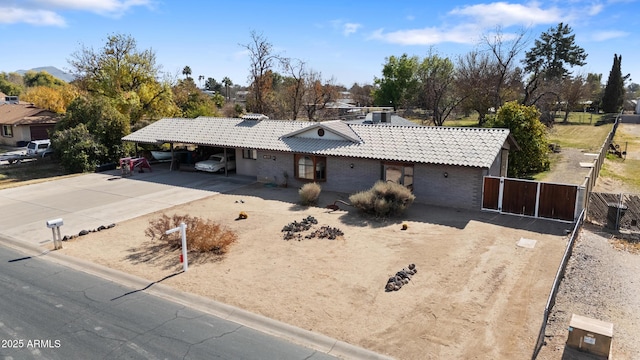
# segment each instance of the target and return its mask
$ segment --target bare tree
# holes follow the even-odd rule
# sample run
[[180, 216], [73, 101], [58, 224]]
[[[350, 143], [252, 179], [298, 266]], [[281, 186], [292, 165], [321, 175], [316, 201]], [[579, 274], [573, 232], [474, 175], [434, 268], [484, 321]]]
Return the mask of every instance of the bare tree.
[[372, 98], [373, 85], [367, 84], [359, 85], [358, 83], [354, 83], [349, 91], [357, 105], [364, 107], [373, 105], [373, 96]]
[[564, 101], [562, 102], [565, 107], [565, 114], [563, 122], [568, 122], [568, 118], [569, 114], [575, 107], [580, 101], [584, 100], [589, 93], [589, 88], [587, 84], [586, 79], [583, 75], [579, 75], [572, 78], [568, 77], [563, 80], [563, 87], [562, 92]]
[[421, 61], [417, 70], [417, 77], [420, 88], [418, 95], [418, 103], [422, 108], [431, 110], [433, 114], [432, 118], [434, 125], [441, 126], [454, 109], [461, 103], [464, 98], [455, 92], [456, 76], [453, 63], [450, 59], [441, 57], [434, 53], [431, 53]]
[[498, 63], [492, 60], [491, 56], [487, 53], [474, 50], [458, 58], [456, 69], [456, 83], [457, 93], [464, 98], [462, 105], [465, 110], [472, 110], [478, 112], [478, 125], [482, 126], [491, 108], [496, 106], [496, 93], [498, 89], [491, 85], [498, 83], [500, 75]]
[[492, 82], [486, 84], [488, 90], [492, 92], [493, 100], [492, 107], [497, 110], [504, 102], [516, 99], [519, 94], [518, 87], [521, 87], [520, 75], [521, 71], [516, 67], [517, 58], [527, 45], [528, 42], [526, 30], [522, 29], [513, 37], [509, 38], [503, 34], [501, 28], [497, 27], [494, 33], [490, 35], [484, 35], [482, 39], [484, 46], [492, 56], [492, 65], [495, 69], [497, 73]]
[[303, 102], [303, 106], [307, 114], [307, 118], [310, 120], [316, 120], [317, 112], [326, 108], [328, 103], [337, 99], [338, 93], [338, 89], [333, 78], [327, 81], [323, 85], [322, 73], [310, 70], [306, 72], [305, 81], [306, 90]]
[[286, 97], [289, 110], [291, 114], [291, 119], [295, 121], [302, 107], [303, 101], [307, 88], [305, 85], [305, 81], [306, 63], [297, 59], [283, 58], [281, 59], [281, 65], [288, 78], [283, 89], [284, 93], [283, 95]]
[[272, 91], [272, 80], [270, 76], [275, 61], [279, 58], [278, 55], [273, 53], [273, 45], [261, 34], [251, 30], [251, 42], [247, 44], [239, 44], [249, 52], [250, 62], [250, 74], [248, 78], [250, 84], [249, 88], [250, 96], [247, 106], [250, 111], [264, 114], [268, 112], [268, 105], [267, 101], [268, 93]]

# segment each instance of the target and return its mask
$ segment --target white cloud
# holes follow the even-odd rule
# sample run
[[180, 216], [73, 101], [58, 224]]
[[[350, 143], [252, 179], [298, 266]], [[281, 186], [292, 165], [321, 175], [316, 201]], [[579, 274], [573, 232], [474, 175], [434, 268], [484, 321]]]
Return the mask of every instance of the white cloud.
[[628, 32], [613, 30], [609, 31], [602, 31], [592, 34], [592, 39], [595, 41], [604, 41], [616, 38], [619, 38], [628, 36], [629, 34]]
[[43, 7], [53, 9], [87, 11], [107, 15], [120, 15], [129, 9], [135, 6], [151, 6], [151, 0], [67, 0], [34, 0], [35, 3]]
[[604, 5], [597, 3], [599, 4], [593, 4], [589, 7], [587, 12], [589, 16], [593, 16], [597, 15], [602, 12], [603, 8], [604, 10]]
[[152, 0], [31, 0], [22, 2], [8, 2], [13, 5], [0, 6], [0, 23], [8, 24], [21, 23], [42, 26], [66, 26], [66, 22], [60, 12], [67, 10], [92, 12], [100, 15], [117, 17], [122, 16], [125, 12], [133, 7], [140, 6], [152, 7]]
[[32, 10], [8, 7], [0, 7], [0, 23], [5, 24], [25, 23], [40, 26], [56, 26], [63, 27], [67, 25], [64, 18], [54, 12], [46, 10]]
[[349, 36], [351, 34], [356, 32], [362, 26], [361, 24], [353, 23], [345, 23], [343, 26], [343, 33], [345, 36]]
[[451, 29], [444, 29], [431, 27], [420, 29], [402, 30], [385, 33], [383, 29], [378, 29], [371, 34], [370, 39], [374, 39], [396, 44], [407, 45], [432, 45], [447, 42], [466, 44], [471, 44], [476, 43], [481, 32], [473, 25], [461, 25]]
[[362, 27], [362, 24], [356, 23], [344, 22], [346, 21], [339, 19], [334, 20], [330, 21], [331, 27], [336, 30], [342, 32], [343, 36], [348, 36], [358, 31], [358, 29]]
[[531, 3], [526, 5], [518, 4], [512, 4], [504, 2], [495, 2], [493, 3], [472, 5], [454, 9], [449, 13], [452, 15], [457, 15], [469, 17], [475, 20], [478, 25], [489, 27], [495, 27], [497, 24], [506, 27], [515, 25], [532, 26], [540, 24], [558, 23], [567, 20], [565, 15], [560, 9], [553, 7], [546, 9], [541, 8], [538, 3]]
[[[526, 4], [514, 4], [500, 1], [491, 3], [464, 6], [455, 8], [449, 12], [446, 21], [455, 25], [441, 25], [415, 29], [400, 30], [386, 33], [383, 29], [379, 29], [372, 33], [370, 38], [392, 43], [404, 45], [433, 45], [447, 42], [465, 44], [474, 44], [485, 31], [498, 27], [505, 28], [513, 26], [530, 27], [542, 24], [556, 24], [560, 22], [566, 22], [574, 18], [566, 12], [554, 6], [543, 8], [537, 1]], [[594, 11], [601, 11], [595, 4], [590, 10]]]

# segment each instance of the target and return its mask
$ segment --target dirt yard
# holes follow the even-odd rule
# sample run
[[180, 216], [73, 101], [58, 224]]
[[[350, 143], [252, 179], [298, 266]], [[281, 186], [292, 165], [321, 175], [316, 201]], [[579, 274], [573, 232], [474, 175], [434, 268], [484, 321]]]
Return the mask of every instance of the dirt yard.
[[[166, 279], [163, 284], [207, 297], [400, 359], [523, 359], [531, 356], [548, 293], [566, 243], [566, 230], [570, 225], [489, 213], [471, 212], [415, 205], [400, 219], [380, 221], [357, 214], [355, 210], [330, 212], [325, 207], [299, 207], [297, 189], [271, 188], [256, 184], [231, 194], [218, 195], [174, 208], [165, 214], [188, 214], [220, 222], [238, 233], [240, 239], [223, 259], [201, 258], [192, 260], [188, 272]], [[144, 233], [149, 221], [160, 214], [154, 214], [118, 224], [115, 228], [90, 234], [64, 243], [63, 253], [83, 258], [154, 281], [180, 271], [179, 251], [169, 251], [146, 238]], [[335, 240], [317, 239], [283, 241], [282, 227], [295, 220], [300, 221], [309, 215], [315, 216], [319, 226], [326, 225], [339, 228], [345, 235]], [[385, 292], [388, 278], [414, 262], [418, 271], [399, 291]], [[341, 197], [337, 194], [323, 193], [319, 203], [324, 206]], [[537, 240], [534, 249], [515, 245], [521, 238]], [[235, 220], [241, 210], [248, 214], [247, 220]], [[406, 231], [401, 230], [403, 221], [409, 225]]]

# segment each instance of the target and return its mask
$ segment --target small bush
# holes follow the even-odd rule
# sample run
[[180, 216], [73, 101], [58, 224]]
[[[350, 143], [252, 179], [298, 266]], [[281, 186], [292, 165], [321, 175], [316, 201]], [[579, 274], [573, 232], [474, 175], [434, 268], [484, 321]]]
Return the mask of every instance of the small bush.
[[377, 181], [371, 189], [353, 194], [349, 198], [352, 205], [357, 208], [366, 213], [374, 214], [379, 217], [393, 216], [401, 213], [411, 205], [415, 199], [415, 197], [408, 188], [400, 184], [389, 182]]
[[308, 206], [309, 205], [315, 205], [319, 197], [321, 190], [321, 186], [315, 182], [313, 183], [308, 183], [302, 186], [299, 191], [300, 198], [302, 205]]
[[181, 248], [181, 235], [179, 231], [166, 235], [165, 232], [179, 226], [182, 221], [186, 224], [187, 250], [202, 253], [209, 252], [218, 255], [222, 255], [226, 253], [230, 245], [237, 241], [237, 234], [223, 226], [210, 220], [206, 220], [196, 217], [192, 217], [188, 215], [174, 215], [170, 217], [163, 213], [162, 217], [150, 221], [149, 226], [145, 231], [145, 235], [151, 237], [152, 240], [158, 240], [166, 242], [172, 248]]

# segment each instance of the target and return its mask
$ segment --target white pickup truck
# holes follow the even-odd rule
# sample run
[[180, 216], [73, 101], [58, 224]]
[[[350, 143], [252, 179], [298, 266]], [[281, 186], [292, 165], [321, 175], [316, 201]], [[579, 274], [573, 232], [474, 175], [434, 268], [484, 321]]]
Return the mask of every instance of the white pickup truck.
[[19, 151], [15, 151], [5, 154], [0, 154], [0, 161], [6, 161], [10, 164], [19, 163], [24, 160], [50, 156], [53, 152], [50, 140], [34, 140], [29, 142], [25, 150]]

